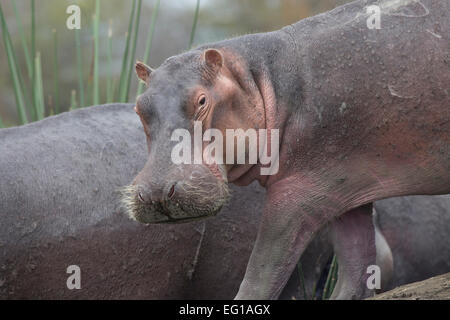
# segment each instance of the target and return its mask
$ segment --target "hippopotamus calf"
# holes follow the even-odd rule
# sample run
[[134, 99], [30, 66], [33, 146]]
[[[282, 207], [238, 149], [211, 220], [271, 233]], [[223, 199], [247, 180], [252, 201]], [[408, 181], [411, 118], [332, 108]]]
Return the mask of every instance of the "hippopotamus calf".
[[[134, 223], [122, 212], [118, 200], [118, 189], [129, 182], [144, 164], [147, 154], [142, 127], [130, 104], [117, 104], [92, 107], [58, 115], [39, 122], [20, 127], [0, 130], [0, 299], [230, 299], [239, 286], [255, 239], [265, 191], [256, 185], [249, 188], [234, 188], [235, 199], [228, 204], [219, 218], [187, 225], [159, 226], [145, 226]], [[73, 273], [67, 273], [68, 267], [74, 265], [81, 268], [81, 289], [68, 290], [67, 281]]]
[[[419, 194], [445, 194], [450, 192], [450, 67], [449, 56], [450, 2], [441, 0], [370, 0], [353, 2], [317, 16], [303, 20], [274, 32], [248, 35], [203, 46], [168, 59], [156, 71], [139, 62], [136, 67], [138, 77], [149, 86], [136, 102], [136, 110], [144, 126], [150, 153], [146, 164], [128, 189], [124, 199], [131, 217], [143, 223], [165, 223], [189, 221], [215, 215], [228, 199], [227, 184], [232, 183], [242, 185], [258, 180], [268, 191], [257, 237], [237, 299], [270, 299], [277, 298], [306, 246], [321, 227], [331, 221], [339, 265], [339, 283], [333, 297], [339, 299], [368, 296], [374, 293], [365, 286], [368, 278], [367, 267], [376, 263], [375, 244], [370, 202], [389, 197]], [[203, 131], [216, 128], [225, 138], [227, 129], [265, 129], [270, 132], [265, 141], [258, 139], [258, 143], [279, 154], [279, 170], [273, 175], [262, 175], [263, 161], [230, 164], [225, 151], [222, 161], [195, 163], [175, 163], [170, 156], [178, 143], [172, 140], [174, 130], [181, 129], [193, 134], [197, 121], [201, 121]], [[380, 14], [380, 29], [372, 28], [373, 10], [367, 10], [368, 5], [376, 5]], [[279, 129], [279, 151], [271, 140]], [[246, 143], [246, 153], [250, 153], [250, 146]]]

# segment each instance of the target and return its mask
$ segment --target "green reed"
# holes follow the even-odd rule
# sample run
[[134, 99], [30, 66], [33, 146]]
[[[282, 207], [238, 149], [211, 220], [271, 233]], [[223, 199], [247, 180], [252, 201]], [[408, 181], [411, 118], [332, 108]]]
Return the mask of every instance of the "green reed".
[[194, 21], [193, 23], [191, 32], [190, 37], [188, 49], [191, 49], [192, 45], [193, 45], [198, 19], [200, 4], [200, 0], [197, 0], [197, 2], [194, 17]]
[[109, 23], [108, 34], [108, 39], [107, 56], [107, 60], [109, 72], [109, 75], [107, 79], [106, 90], [106, 102], [109, 103], [113, 102], [114, 90], [113, 84], [114, 82], [112, 73], [113, 67], [113, 63], [112, 56], [113, 52], [112, 35], [112, 21], [111, 19]]
[[[95, 105], [106, 102], [127, 102], [135, 97], [130, 97], [130, 90], [137, 53], [137, 47], [143, 0], [133, 0], [130, 13], [120, 72], [116, 79], [114, 75], [113, 43], [114, 37], [112, 32], [113, 24], [110, 20], [107, 38], [103, 44], [101, 29], [101, 11], [100, 0], [96, 0], [91, 34], [93, 43], [92, 61], [84, 61], [83, 56], [83, 30], [73, 30], [75, 47], [77, 88], [72, 90], [70, 94], [70, 109], [84, 107], [91, 102]], [[59, 72], [60, 72], [58, 52], [59, 41], [58, 36], [59, 32], [52, 30], [53, 37], [52, 41], [53, 53], [50, 60], [53, 64], [50, 68], [53, 85], [46, 86], [43, 80], [42, 70], [47, 69], [41, 55], [37, 50], [37, 9], [35, 0], [29, 0], [30, 16], [29, 29], [25, 28], [16, 0], [11, 0], [21, 49], [25, 63], [20, 66], [14, 47], [1, 4], [0, 5], [0, 22], [2, 33], [2, 37], [13, 86], [19, 124], [25, 124], [31, 121], [41, 120], [46, 116], [55, 114], [68, 109], [61, 105], [62, 96]], [[145, 63], [149, 61], [161, 0], [155, 0], [150, 22], [150, 26], [146, 35], [145, 51], [142, 56]], [[198, 0], [195, 10], [194, 21], [188, 45], [192, 47], [199, 13], [200, 1]], [[103, 68], [108, 71], [105, 77], [105, 82], [101, 81], [100, 72]], [[137, 87], [136, 94], [141, 94], [144, 89], [140, 82]], [[104, 62], [100, 60], [102, 50], [106, 51], [106, 58]], [[0, 119], [0, 128], [5, 127], [4, 119]], [[21, 68], [24, 68], [26, 79], [23, 79]], [[84, 72], [88, 67], [89, 63], [91, 72]], [[101, 95], [102, 90], [105, 85], [105, 95]], [[50, 92], [46, 94], [45, 88]]]
[[331, 264], [330, 268], [325, 285], [322, 297], [323, 300], [329, 299], [333, 291], [337, 281], [337, 277], [338, 267], [336, 255], [334, 255]]
[[75, 38], [76, 53], [77, 61], [78, 85], [79, 93], [79, 104], [80, 108], [85, 106], [84, 88], [83, 63], [81, 49], [80, 30], [76, 29], [74, 30]]
[[93, 105], [97, 105], [100, 103], [99, 88], [99, 41], [100, 43], [99, 35], [100, 13], [100, 0], [96, 0], [95, 5], [95, 13], [93, 27], [94, 49], [94, 60], [93, 83]]
[[24, 124], [28, 122], [25, 106], [24, 98], [23, 93], [23, 86], [20, 79], [17, 61], [8, 29], [6, 23], [1, 4], [0, 5], [0, 22], [2, 29], [2, 36], [6, 53], [8, 64], [13, 82], [14, 91], [15, 95], [17, 111], [19, 118], [20, 123]]
[[126, 85], [125, 83], [126, 88], [123, 102], [124, 102], [128, 101], [131, 82], [132, 76], [134, 73], [135, 55], [137, 43], [137, 39], [139, 31], [140, 19], [142, 3], [142, 0], [138, 0], [138, 9], [136, 15], [134, 30], [133, 43], [131, 48], [131, 52], [129, 62], [127, 80]]
[[125, 102], [126, 98], [125, 96], [126, 94], [126, 86], [125, 86], [127, 74], [128, 59], [129, 51], [131, 36], [133, 28], [133, 24], [136, 8], [137, 0], [133, 0], [132, 8], [129, 20], [128, 30], [126, 34], [126, 43], [124, 53], [122, 59], [122, 66], [120, 75], [119, 88], [119, 102]]
[[70, 103], [70, 107], [69, 110], [73, 110], [76, 109], [78, 104], [76, 100], [77, 96], [77, 94], [76, 90], [72, 90], [71, 93]]
[[17, 25], [19, 34], [21, 39], [22, 49], [23, 47], [24, 55], [28, 72], [29, 79], [31, 79], [32, 78], [33, 68], [26, 38], [23, 28], [23, 24], [20, 15], [19, 10], [18, 12], [16, 1], [12, 1], [13, 7], [14, 12]]
[[[150, 28], [147, 36], [146, 45], [143, 62], [147, 64], [148, 64], [149, 57], [152, 45], [153, 38], [155, 29], [157, 16], [159, 11], [160, 4], [160, 0], [157, 0], [155, 7], [152, 13], [151, 20]], [[139, 96], [143, 91], [144, 86], [142, 82], [140, 80], [139, 82], [136, 96]]]
[[59, 114], [59, 77], [58, 50], [58, 42], [57, 33], [55, 29], [53, 29], [53, 72], [54, 86], [53, 91], [54, 89], [53, 102], [53, 112], [57, 114], [58, 112]]
[[35, 104], [36, 103], [38, 113], [37, 114], [37, 120], [42, 120], [45, 116], [44, 92], [43, 88], [42, 73], [41, 60], [41, 56], [39, 52], [37, 52], [34, 64], [35, 66], [35, 80], [36, 78], [34, 89], [34, 90], [36, 98]]

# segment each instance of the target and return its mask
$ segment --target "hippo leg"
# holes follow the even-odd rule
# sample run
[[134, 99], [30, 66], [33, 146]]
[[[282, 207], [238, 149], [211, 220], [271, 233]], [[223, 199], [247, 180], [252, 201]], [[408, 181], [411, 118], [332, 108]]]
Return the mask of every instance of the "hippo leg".
[[381, 231], [378, 221], [378, 215], [374, 207], [373, 209], [373, 222], [375, 229], [375, 239], [377, 254], [376, 264], [380, 267], [381, 271], [381, 289], [376, 291], [377, 293], [386, 291], [391, 284], [393, 277], [394, 272], [393, 257], [392, 251], [386, 239]]
[[247, 268], [246, 273], [235, 299], [275, 299], [279, 296], [301, 255], [310, 242], [318, 233], [323, 226], [334, 217], [335, 212], [329, 207], [320, 208], [320, 213], [311, 206], [305, 205], [300, 211], [295, 202], [289, 200], [285, 195], [296, 195], [300, 201], [314, 198], [305, 190], [301, 190], [301, 186], [287, 183], [270, 188], [266, 194], [265, 207], [261, 219], [257, 238]]
[[348, 211], [333, 221], [331, 232], [334, 250], [338, 261], [338, 281], [330, 299], [361, 299], [373, 295], [373, 290], [368, 289], [366, 282], [370, 274], [367, 273], [367, 267], [376, 264], [376, 257], [375, 232], [372, 219], [372, 203]]

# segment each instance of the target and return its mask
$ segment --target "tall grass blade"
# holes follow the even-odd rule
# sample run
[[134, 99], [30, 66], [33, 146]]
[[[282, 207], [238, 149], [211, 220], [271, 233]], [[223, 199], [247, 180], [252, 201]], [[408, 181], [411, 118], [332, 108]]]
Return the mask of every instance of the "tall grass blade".
[[126, 88], [123, 102], [128, 102], [129, 94], [134, 66], [135, 60], [135, 55], [137, 43], [137, 39], [139, 32], [140, 19], [142, 3], [142, 0], [138, 0], [138, 7], [136, 15], [136, 19], [135, 23], [133, 39], [133, 44], [131, 48], [130, 61], [129, 59], [128, 73], [126, 83]]
[[330, 284], [329, 292], [329, 296], [331, 296], [332, 292], [333, 292], [337, 282], [338, 276], [338, 264], [337, 259], [334, 267]]
[[54, 95], [52, 100], [53, 104], [53, 110], [56, 115], [60, 112], [59, 107], [59, 81], [58, 76], [59, 72], [58, 61], [58, 44], [57, 33], [55, 29], [53, 29], [53, 38], [54, 42], [53, 55], [53, 63], [54, 85]]
[[311, 297], [311, 300], [316, 300], [317, 298], [316, 299], [317, 287], [317, 283], [314, 283]]
[[304, 299], [306, 300], [308, 299], [305, 285], [305, 281], [302, 264], [301, 265], [301, 261], [299, 261], [297, 265], [297, 269], [300, 283], [303, 293]]
[[[35, 46], [36, 40], [36, 32], [35, 34], [36, 26], [36, 17], [35, 4], [35, 0], [31, 0], [31, 44], [32, 64], [36, 54], [36, 44]], [[33, 73], [34, 71], [36, 69], [33, 69]]]
[[47, 97], [47, 103], [48, 111], [48, 115], [51, 116], [55, 115], [54, 109], [53, 98], [53, 97], [50, 93]]
[[[29, 79], [32, 80], [33, 68], [33, 64], [29, 49], [28, 48], [27, 39], [24, 32], [22, 20], [20, 16], [19, 11], [15, 0], [12, 0], [13, 9], [20, 38], [23, 50]], [[27, 92], [29, 92], [25, 86], [22, 78], [22, 74], [17, 64], [17, 59], [15, 59], [16, 63], [16, 69], [18, 70], [18, 74], [19, 82], [21, 86], [24, 95], [23, 97], [25, 102], [25, 106], [29, 108], [30, 116], [31, 114], [31, 119], [36, 119], [36, 113], [35, 109], [33, 105], [28, 98]], [[14, 55], [15, 55], [14, 49], [13, 51]]]
[[[33, 104], [32, 104], [28, 98], [28, 94], [26, 93], [30, 92], [25, 85], [24, 81], [23, 80], [21, 69], [18, 63], [18, 60], [16, 56], [15, 51], [12, 44], [13, 43], [10, 36], [9, 31], [7, 35], [7, 37], [10, 39], [8, 40], [11, 45], [13, 60], [15, 63], [15, 68], [17, 71], [17, 75], [20, 87], [23, 95], [22, 97], [24, 101], [25, 110], [25, 114], [28, 108], [29, 111], [31, 116], [31, 120], [36, 119], [36, 111]], [[6, 26], [6, 21], [5, 24]]]
[[71, 93], [70, 106], [69, 110], [73, 110], [77, 108], [77, 103], [76, 99], [77, 93], [76, 95], [76, 90], [72, 90]]
[[19, 33], [24, 53], [24, 55], [27, 67], [28, 75], [30, 80], [32, 79], [33, 67], [27, 42], [23, 27], [22, 21], [18, 10], [17, 5], [15, 0], [12, 0], [13, 8]]
[[28, 111], [31, 116], [31, 120], [35, 120], [36, 118], [36, 111], [33, 104], [30, 101], [28, 97], [28, 93], [33, 90], [28, 90], [23, 80], [21, 69], [18, 63], [18, 60], [15, 53], [9, 33], [8, 34], [9, 42], [11, 43], [12, 53], [14, 59], [15, 65], [15, 69], [17, 70], [17, 74], [19, 82], [19, 83], [23, 96], [22, 96], [24, 101], [25, 113]]
[[129, 21], [128, 31], [126, 35], [126, 44], [124, 53], [122, 61], [122, 65], [119, 84], [119, 102], [125, 102], [126, 89], [127, 85], [126, 83], [127, 75], [128, 57], [130, 42], [132, 31], [134, 19], [135, 12], [136, 8], [137, 0], [133, 0], [133, 3]]
[[32, 74], [32, 78], [31, 76], [32, 83], [31, 87], [32, 95], [32, 104], [36, 114], [36, 118], [34, 119], [38, 120], [38, 116], [37, 95], [34, 89], [36, 86], [36, 74], [35, 72], [36, 68], [35, 64], [36, 50], [36, 17], [35, 4], [35, 0], [29, 0], [31, 1], [30, 6], [31, 4], [31, 52]]
[[108, 34], [108, 48], [107, 53], [108, 67], [109, 71], [108, 73], [109, 75], [107, 79], [107, 88], [106, 97], [107, 103], [111, 103], [113, 100], [114, 93], [113, 88], [113, 72], [112, 51], [112, 20], [110, 20]]
[[6, 23], [1, 4], [0, 5], [0, 22], [2, 29], [2, 36], [4, 43], [5, 48], [8, 61], [8, 65], [13, 79], [14, 92], [15, 92], [16, 105], [19, 118], [21, 124], [28, 123], [22, 89], [23, 87], [20, 82], [19, 73], [18, 67], [13, 48], [12, 43], [8, 29]]
[[3, 128], [5, 128], [5, 126], [2, 120], [1, 115], [0, 118], [0, 129]]
[[194, 40], [196, 29], [198, 19], [200, 4], [200, 0], [197, 0], [196, 8], [194, 18], [194, 20], [190, 36], [189, 44], [188, 49], [191, 49]]
[[75, 39], [76, 51], [77, 61], [78, 81], [79, 91], [80, 107], [84, 107], [85, 105], [84, 91], [83, 72], [83, 63], [81, 51], [80, 33], [80, 29], [75, 29]]
[[[156, 20], [158, 15], [160, 3], [160, 0], [157, 0], [155, 7], [152, 13], [151, 20], [150, 28], [148, 34], [146, 42], [146, 45], [143, 62], [147, 64], [148, 64], [149, 57], [152, 45], [153, 38], [156, 24]], [[137, 94], [135, 95], [139, 96], [143, 91], [143, 86], [144, 86], [142, 82], [139, 82], [137, 92]]]
[[99, 94], [99, 33], [100, 11], [100, 0], [96, 0], [95, 14], [94, 21], [94, 62], [93, 85], [93, 105], [97, 105], [100, 103]]
[[91, 59], [89, 65], [89, 69], [87, 83], [85, 100], [87, 101], [91, 101], [91, 105], [92, 104], [93, 92], [93, 81], [94, 73], [95, 53], [95, 42], [93, 37], [91, 37]]
[[38, 120], [42, 120], [45, 116], [44, 94], [42, 76], [41, 60], [41, 56], [39, 52], [36, 54], [35, 63], [35, 69], [36, 67], [35, 74], [36, 80], [35, 85], [35, 89], [37, 101], [38, 111], [39, 111], [37, 115]]
[[328, 300], [331, 295], [332, 291], [334, 288], [335, 287], [331, 288], [331, 284], [333, 280], [333, 276], [335, 273], [337, 265], [337, 262], [336, 255], [334, 255], [332, 260], [330, 268], [325, 285], [322, 297], [323, 300]]
[[[13, 60], [15, 63], [15, 68], [17, 71], [17, 75], [22, 93], [22, 97], [24, 101], [25, 113], [26, 113], [28, 106], [31, 115], [31, 119], [36, 119], [36, 111], [32, 103], [31, 104], [28, 98], [28, 94], [27, 93], [31, 90], [27, 90], [27, 88], [24, 83], [21, 70], [19, 65], [18, 62], [12, 42], [9, 32], [7, 34], [8, 40], [11, 45]], [[5, 24], [6, 26], [6, 21]]]
[[114, 102], [114, 99], [117, 86], [118, 82], [118, 79], [114, 78], [113, 77], [112, 84], [112, 98], [111, 102]]

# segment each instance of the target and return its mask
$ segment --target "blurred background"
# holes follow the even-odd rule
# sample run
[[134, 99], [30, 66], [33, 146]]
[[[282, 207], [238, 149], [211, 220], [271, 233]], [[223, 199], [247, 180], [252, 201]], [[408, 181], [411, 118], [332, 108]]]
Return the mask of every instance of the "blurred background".
[[[2, 15], [2, 39], [0, 46], [0, 127], [9, 127], [41, 119], [52, 114], [98, 103], [125, 101], [133, 102], [138, 92], [138, 82], [133, 72], [129, 74], [130, 67], [136, 59], [147, 62], [151, 67], [156, 67], [168, 57], [198, 45], [244, 34], [275, 30], [309, 16], [330, 10], [350, 0], [160, 0], [38, 0], [0, 0]], [[77, 32], [66, 28], [66, 21], [69, 16], [66, 12], [67, 6], [77, 4], [81, 9], [81, 29]], [[93, 16], [99, 11], [98, 20]]]

